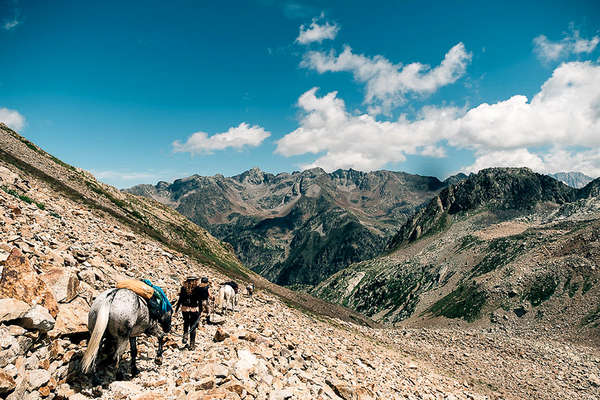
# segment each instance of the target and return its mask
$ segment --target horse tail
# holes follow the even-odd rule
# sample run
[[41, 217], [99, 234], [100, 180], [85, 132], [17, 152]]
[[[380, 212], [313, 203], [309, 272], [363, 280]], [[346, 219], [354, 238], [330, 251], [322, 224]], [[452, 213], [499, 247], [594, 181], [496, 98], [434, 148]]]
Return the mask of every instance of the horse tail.
[[82, 369], [83, 373], [88, 373], [95, 360], [105, 331], [108, 324], [110, 312], [111, 299], [107, 297], [101, 301], [103, 301], [98, 312], [95, 324], [86, 350], [82, 360]]

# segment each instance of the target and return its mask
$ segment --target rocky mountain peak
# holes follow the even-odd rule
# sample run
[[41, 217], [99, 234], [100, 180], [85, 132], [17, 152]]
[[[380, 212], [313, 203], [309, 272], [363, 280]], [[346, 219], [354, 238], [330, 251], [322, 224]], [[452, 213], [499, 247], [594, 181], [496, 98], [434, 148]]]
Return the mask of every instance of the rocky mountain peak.
[[576, 200], [578, 196], [577, 189], [571, 188], [549, 176], [536, 173], [527, 168], [488, 168], [481, 171], [444, 189], [422, 209], [404, 224], [388, 244], [386, 249], [393, 249], [401, 244], [415, 240], [427, 234], [444, 228], [450, 221], [450, 217], [455, 214], [475, 210], [481, 207], [485, 207], [496, 210], [522, 210], [531, 209], [541, 202], [548, 202], [560, 204]]
[[233, 177], [232, 178], [237, 180], [242, 183], [249, 183], [253, 185], [259, 185], [264, 183], [273, 177], [273, 175], [268, 173], [263, 172], [260, 168], [254, 166], [253, 168]]
[[571, 187], [578, 188], [583, 188], [594, 179], [580, 172], [558, 172], [560, 173], [549, 174], [554, 178], [562, 182]]

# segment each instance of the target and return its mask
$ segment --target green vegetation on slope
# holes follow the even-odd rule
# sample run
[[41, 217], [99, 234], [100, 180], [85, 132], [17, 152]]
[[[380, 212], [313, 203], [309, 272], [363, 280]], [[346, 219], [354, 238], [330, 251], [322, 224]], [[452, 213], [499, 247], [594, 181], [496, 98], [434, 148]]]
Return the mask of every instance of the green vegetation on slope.
[[478, 285], [473, 283], [469, 285], [465, 284], [461, 285], [449, 294], [439, 300], [430, 307], [428, 311], [435, 316], [443, 316], [449, 318], [460, 318], [472, 323], [481, 316], [481, 311], [486, 302], [487, 297], [484, 291], [480, 289]]

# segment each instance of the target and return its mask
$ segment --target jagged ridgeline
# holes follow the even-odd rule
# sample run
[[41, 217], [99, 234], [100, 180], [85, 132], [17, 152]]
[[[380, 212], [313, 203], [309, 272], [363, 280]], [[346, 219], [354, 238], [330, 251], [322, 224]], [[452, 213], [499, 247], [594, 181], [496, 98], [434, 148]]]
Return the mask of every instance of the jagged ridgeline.
[[444, 189], [405, 223], [387, 245], [385, 255], [349, 266], [323, 282], [312, 292], [320, 297], [343, 304], [378, 320], [394, 323], [405, 320], [419, 324], [447, 324], [449, 320], [475, 322], [482, 324], [497, 323], [519, 326], [551, 323], [574, 332], [591, 331], [597, 334], [600, 321], [600, 197], [600, 178], [581, 189], [572, 188], [548, 176], [534, 173], [527, 168], [494, 168], [482, 171]]
[[174, 208], [221, 240], [231, 243], [240, 259], [252, 269], [275, 283], [303, 288], [315, 285], [332, 274], [354, 262], [365, 260], [381, 254], [386, 244], [396, 231], [398, 224], [404, 222], [415, 210], [417, 206], [430, 199], [449, 183], [465, 179], [462, 174], [443, 182], [435, 178], [388, 171], [363, 172], [352, 170], [338, 170], [329, 174], [319, 168], [298, 172], [273, 175], [255, 168], [230, 178], [219, 175], [208, 177], [196, 175], [176, 180], [171, 184], [160, 182], [156, 185], [138, 185], [126, 191], [153, 198]]

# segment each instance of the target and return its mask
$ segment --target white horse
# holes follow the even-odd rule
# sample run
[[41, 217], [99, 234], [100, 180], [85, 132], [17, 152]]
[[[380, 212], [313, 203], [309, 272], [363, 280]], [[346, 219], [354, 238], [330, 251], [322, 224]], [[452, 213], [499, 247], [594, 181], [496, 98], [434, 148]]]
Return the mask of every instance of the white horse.
[[131, 372], [133, 376], [137, 375], [136, 359], [137, 355], [136, 337], [144, 333], [157, 336], [159, 340], [157, 356], [155, 361], [159, 362], [163, 352], [163, 343], [165, 334], [171, 330], [171, 311], [162, 314], [159, 321], [151, 320], [147, 303], [131, 290], [127, 289], [109, 289], [98, 296], [93, 303], [88, 316], [88, 328], [91, 334], [86, 351], [82, 360], [82, 372], [87, 373], [94, 369], [96, 357], [103, 340], [113, 342], [116, 346], [110, 350], [114, 355], [117, 372], [120, 359], [129, 344], [131, 351]]
[[217, 306], [220, 310], [221, 314], [223, 314], [225, 309], [228, 309], [234, 312], [238, 304], [237, 294], [233, 288], [229, 285], [226, 284], [221, 286], [218, 292], [217, 299]]

